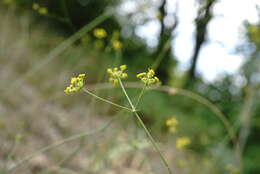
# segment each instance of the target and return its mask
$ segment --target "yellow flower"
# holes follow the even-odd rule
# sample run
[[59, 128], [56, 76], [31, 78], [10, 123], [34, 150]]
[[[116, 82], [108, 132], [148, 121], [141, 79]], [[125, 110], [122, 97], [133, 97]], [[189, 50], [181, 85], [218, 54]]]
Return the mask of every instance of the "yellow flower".
[[66, 94], [75, 93], [79, 91], [81, 90], [79, 89], [82, 89], [84, 85], [85, 74], [79, 74], [78, 77], [72, 77], [70, 83], [70, 84], [64, 91]]
[[42, 8], [39, 8], [38, 12], [40, 13], [38, 14], [44, 15], [48, 14], [48, 9], [43, 7], [41, 7]]
[[127, 69], [127, 66], [126, 65], [122, 65], [118, 68], [119, 67], [112, 68], [114, 69], [110, 68], [107, 69], [107, 73], [108, 73], [110, 77], [109, 78], [109, 83], [110, 81], [113, 85], [117, 85], [119, 81], [119, 79], [126, 79], [128, 77], [127, 73], [126, 73], [123, 71]]
[[127, 69], [127, 65], [121, 65], [120, 67], [120, 71], [121, 70], [123, 71]]
[[99, 39], [105, 38], [107, 35], [107, 33], [105, 29], [101, 28], [98, 28], [93, 31], [94, 36], [98, 38]]
[[178, 138], [176, 142], [176, 147], [177, 149], [181, 149], [189, 145], [191, 142], [190, 138], [186, 137], [180, 137], [182, 138]]
[[120, 50], [122, 47], [122, 43], [118, 40], [113, 40], [112, 43], [113, 48], [116, 50]]
[[178, 120], [174, 117], [173, 117], [170, 119], [166, 120], [166, 126], [171, 127], [172, 126], [176, 126], [178, 124]]
[[148, 69], [148, 72], [144, 72], [137, 74], [137, 78], [141, 79], [141, 80], [144, 84], [149, 85], [156, 84], [160, 82], [158, 78], [158, 77], [155, 76], [155, 73], [153, 69]]
[[178, 120], [174, 117], [171, 118], [167, 120], [166, 121], [166, 125], [168, 128], [170, 133], [176, 133], [177, 130], [176, 127], [178, 123]]
[[38, 10], [40, 7], [38, 3], [33, 3], [32, 7], [34, 10]]

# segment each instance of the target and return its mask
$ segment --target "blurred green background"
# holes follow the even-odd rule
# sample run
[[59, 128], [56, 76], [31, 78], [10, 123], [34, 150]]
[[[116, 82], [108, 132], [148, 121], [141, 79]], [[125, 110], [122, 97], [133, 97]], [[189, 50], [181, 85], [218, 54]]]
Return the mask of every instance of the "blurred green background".
[[[129, 114], [123, 113], [117, 109], [83, 94], [68, 96], [62, 93], [71, 77], [83, 72], [87, 74], [87, 87], [97, 94], [112, 101], [128, 105], [120, 89], [107, 87], [106, 69], [123, 64], [128, 66], [128, 82], [136, 82], [136, 74], [145, 71], [149, 68], [154, 68], [162, 84], [157, 90], [148, 90], [143, 96], [139, 109], [143, 120], [157, 140], [170, 162], [172, 169], [178, 173], [230, 173], [253, 174], [260, 173], [260, 98], [260, 51], [260, 18], [259, 1], [250, 2], [254, 11], [247, 9], [242, 13], [254, 13], [256, 17], [254, 22], [237, 17], [241, 22], [237, 40], [227, 51], [229, 55], [239, 55], [242, 60], [236, 70], [231, 73], [226, 73], [220, 68], [220, 74], [215, 74], [214, 78], [208, 79], [208, 72], [202, 67], [214, 67], [214, 55], [218, 55], [218, 49], [212, 49], [206, 56], [207, 61], [201, 68], [199, 63], [203, 49], [211, 42], [210, 24], [219, 32], [221, 39], [221, 31], [231, 35], [229, 28], [222, 23], [212, 24], [214, 19], [221, 18], [226, 21], [226, 16], [216, 15], [216, 10], [223, 1], [211, 0], [193, 0], [192, 5], [170, 0], [151, 1], [105, 0], [2, 0], [0, 4], [0, 65], [1, 69], [0, 78], [0, 173], [4, 174], [21, 159], [40, 148], [64, 138], [80, 132], [97, 128], [116, 115], [121, 115], [122, 119], [111, 128], [100, 135], [83, 138], [76, 142], [36, 157], [27, 165], [15, 172], [20, 173], [165, 173], [152, 147], [142, 140], [144, 136], [139, 126]], [[191, 143], [186, 149], [179, 152], [173, 147], [176, 139], [183, 136], [191, 138]], [[164, 121], [173, 117], [179, 121], [176, 133], [170, 133]], [[235, 137], [232, 142], [224, 123], [219, 118], [221, 114], [230, 123], [229, 128], [234, 131]], [[189, 13], [181, 10], [187, 5], [192, 7], [191, 25], [184, 25]], [[126, 88], [135, 101], [141, 89]], [[177, 44], [184, 32], [186, 36], [190, 35], [191, 39], [185, 40], [180, 50]], [[222, 57], [223, 61], [231, 67], [237, 64], [236, 60], [232, 61]], [[224, 6], [230, 11], [237, 6], [233, 0], [229, 6]], [[185, 55], [187, 51], [190, 59], [183, 61], [181, 55]], [[102, 30], [106, 32], [102, 37], [94, 33]], [[192, 25], [192, 29], [187, 33], [185, 28]], [[159, 91], [166, 86], [168, 91]], [[224, 47], [225, 43], [218, 43]], [[98, 90], [99, 83], [102, 89]]]

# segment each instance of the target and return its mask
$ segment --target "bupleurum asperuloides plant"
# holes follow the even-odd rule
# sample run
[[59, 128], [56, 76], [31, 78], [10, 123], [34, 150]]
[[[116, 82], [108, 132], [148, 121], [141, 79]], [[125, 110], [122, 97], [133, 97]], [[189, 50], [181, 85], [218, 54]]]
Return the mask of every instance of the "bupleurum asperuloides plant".
[[124, 71], [128, 68], [127, 67], [126, 65], [120, 65], [122, 66], [107, 69], [107, 72], [109, 76], [109, 82], [113, 84], [114, 86], [118, 84], [121, 88], [127, 100], [131, 107], [131, 108], [126, 107], [112, 102], [112, 101], [107, 100], [94, 94], [84, 87], [85, 78], [85, 74], [81, 74], [76, 77], [72, 77], [70, 83], [70, 85], [63, 91], [67, 94], [75, 93], [80, 91], [82, 89], [83, 91], [100, 100], [108, 103], [122, 109], [132, 112], [144, 130], [151, 143], [159, 154], [161, 159], [163, 163], [167, 169], [169, 174], [173, 174], [166, 160], [159, 149], [159, 148], [154, 139], [138, 114], [136, 109], [141, 98], [144, 93], [145, 89], [149, 86], [156, 84], [160, 82], [158, 77], [155, 76], [155, 72], [152, 68], [147, 70], [149, 71], [137, 74], [137, 78], [139, 78], [144, 85], [144, 86], [138, 97], [138, 101], [134, 104], [132, 100], [130, 98], [127, 92], [122, 81], [128, 77], [128, 74]]

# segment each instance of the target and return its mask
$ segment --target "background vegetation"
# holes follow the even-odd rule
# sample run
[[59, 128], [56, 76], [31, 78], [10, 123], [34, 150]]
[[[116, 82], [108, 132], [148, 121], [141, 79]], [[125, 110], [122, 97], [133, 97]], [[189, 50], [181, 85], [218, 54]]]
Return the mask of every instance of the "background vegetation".
[[[44, 153], [39, 153], [12, 173], [103, 173], [107, 174], [122, 173], [167, 173], [139, 125], [130, 114], [101, 102], [83, 93], [67, 96], [63, 92], [70, 77], [82, 73], [88, 74], [86, 87], [101, 96], [117, 103], [128, 105], [120, 89], [107, 85], [106, 69], [123, 64], [128, 64], [129, 82], [135, 82], [137, 73], [145, 71], [150, 67], [154, 68], [163, 86], [145, 93], [140, 104], [139, 111], [143, 120], [158, 142], [174, 173], [233, 173], [254, 174], [260, 172], [260, 116], [259, 84], [260, 70], [260, 13], [258, 9], [259, 22], [255, 24], [244, 21], [245, 30], [243, 39], [237, 46], [236, 52], [243, 54], [245, 61], [236, 74], [227, 75], [212, 82], [205, 82], [196, 71], [198, 58], [201, 48], [207, 39], [207, 26], [214, 16], [212, 10], [219, 1], [213, 0], [198, 0], [197, 16], [195, 21], [194, 48], [190, 62], [190, 68], [185, 72], [175, 74], [178, 63], [171, 46], [175, 39], [177, 27], [180, 21], [177, 8], [173, 14], [167, 14], [166, 7], [167, 0], [162, 0], [153, 8], [157, 13], [156, 17], [161, 26], [157, 45], [152, 47], [135, 33], [136, 28], [150, 20], [151, 16], [145, 11], [150, 1], [141, 1], [138, 13], [120, 14], [118, 7], [125, 1], [115, 0], [59, 0], [55, 1], [41, 0], [1, 0], [0, 8], [0, 77], [0, 174], [11, 173], [9, 169], [13, 168], [20, 160], [42, 148], [68, 137], [86, 131], [96, 130], [106, 124], [111, 118], [120, 117], [107, 128], [93, 135], [80, 138], [72, 142], [63, 144]], [[179, 137], [189, 137], [191, 144], [185, 148], [179, 149], [174, 145]], [[177, 133], [171, 133], [165, 123], [172, 117], [178, 119]], [[132, 99], [136, 100], [141, 88], [127, 88]], [[104, 29], [107, 34], [102, 38], [94, 34], [96, 29]], [[174, 22], [169, 25], [163, 21], [170, 15]], [[139, 85], [135, 83], [127, 83], [129, 87]], [[238, 76], [243, 83], [237, 83]]]

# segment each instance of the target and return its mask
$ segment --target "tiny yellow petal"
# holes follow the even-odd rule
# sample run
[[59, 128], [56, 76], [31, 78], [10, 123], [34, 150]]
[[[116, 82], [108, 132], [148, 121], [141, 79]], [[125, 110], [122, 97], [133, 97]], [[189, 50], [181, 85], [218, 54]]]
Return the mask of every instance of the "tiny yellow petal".
[[141, 73], [137, 74], [137, 78], [141, 78], [147, 75], [146, 74], [144, 71], [143, 73]]
[[127, 70], [127, 65], [121, 65], [120, 68], [123, 72], [126, 68]]
[[80, 79], [81, 78], [84, 78], [85, 76], [85, 74], [79, 74]]
[[155, 74], [154, 70], [153, 69], [149, 69], [147, 75], [148, 78], [152, 78]]
[[113, 72], [111, 68], [108, 68], [107, 71], [107, 73], [112, 74], [113, 74]]
[[172, 118], [167, 120], [166, 123], [167, 126], [176, 126], [178, 124], [178, 120], [174, 117], [172, 117]]
[[127, 73], [123, 73], [122, 76], [123, 80], [124, 79], [128, 77]]
[[155, 76], [154, 78], [156, 82], [156, 83], [160, 82], [159, 78]]

